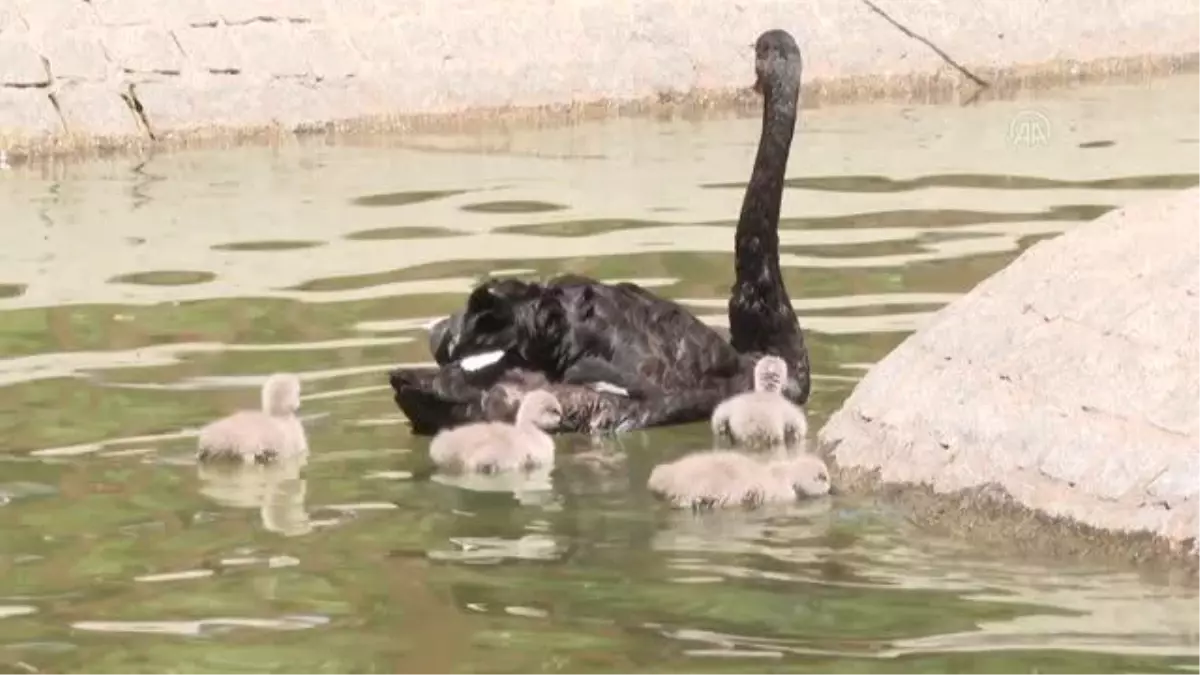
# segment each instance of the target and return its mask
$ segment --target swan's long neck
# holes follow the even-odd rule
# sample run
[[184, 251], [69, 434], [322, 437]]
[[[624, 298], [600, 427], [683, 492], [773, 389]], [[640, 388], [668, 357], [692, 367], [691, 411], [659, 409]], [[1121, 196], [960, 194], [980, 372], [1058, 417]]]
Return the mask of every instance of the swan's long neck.
[[758, 241], [766, 248], [755, 250], [756, 256], [739, 256], [737, 260], [738, 281], [748, 279], [747, 273], [760, 271], [760, 263], [769, 259], [775, 263], [774, 268], [778, 269], [778, 229], [784, 180], [796, 123], [799, 89], [793, 85], [768, 88], [764, 95], [763, 122], [756, 157], [741, 209], [736, 234], [737, 253], [741, 253], [746, 246]]
[[777, 83], [765, 88], [762, 132], [752, 173], [744, 198], [735, 236], [736, 277], [729, 304], [731, 344], [740, 353], [761, 352], [775, 353], [792, 363], [798, 363], [805, 352], [796, 317], [781, 274], [779, 262], [779, 222], [784, 178], [796, 121], [799, 95], [799, 79], [793, 82]]

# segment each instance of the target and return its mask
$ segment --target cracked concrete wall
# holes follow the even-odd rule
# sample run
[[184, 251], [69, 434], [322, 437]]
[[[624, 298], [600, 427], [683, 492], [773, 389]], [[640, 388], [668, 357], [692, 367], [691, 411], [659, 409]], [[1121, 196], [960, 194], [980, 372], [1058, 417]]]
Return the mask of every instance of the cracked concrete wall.
[[[854, 77], [962, 79], [933, 49], [903, 32], [860, 0], [746, 0], [705, 3], [681, 0], [518, 0], [504, 3], [473, 0], [0, 0], [0, 146], [53, 145], [80, 138], [136, 139], [213, 128], [297, 127], [383, 115], [443, 113], [471, 109], [656, 97], [664, 92], [723, 91], [744, 87], [751, 81], [750, 44], [763, 29], [782, 26], [795, 34], [805, 50], [808, 82], [828, 84]], [[889, 16], [930, 40], [961, 64], [986, 69], [1038, 64], [1051, 69], [1104, 59], [1194, 54], [1200, 35], [1196, 2], [1184, 0], [1131, 3], [1120, 0], [928, 0], [919, 2], [881, 2]]]
[[819, 434], [841, 470], [875, 472], [883, 483], [925, 485], [942, 494], [997, 486], [1020, 506], [1110, 532], [1158, 535], [1175, 550], [1195, 556], [1200, 486], [1200, 301], [1200, 190], [1193, 189], [1132, 204], [1031, 248], [1018, 259], [945, 308], [872, 368]]

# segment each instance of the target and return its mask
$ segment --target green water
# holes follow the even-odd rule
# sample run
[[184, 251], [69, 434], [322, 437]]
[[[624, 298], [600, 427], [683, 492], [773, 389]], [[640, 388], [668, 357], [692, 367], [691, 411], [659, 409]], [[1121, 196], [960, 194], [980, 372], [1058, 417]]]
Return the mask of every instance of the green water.
[[[385, 383], [388, 368], [429, 361], [422, 324], [457, 307], [475, 278], [490, 272], [542, 275], [568, 271], [644, 283], [721, 326], [732, 269], [732, 226], [753, 152], [758, 120], [728, 118], [702, 121], [626, 120], [536, 131], [359, 140], [53, 164], [0, 171], [3, 241], [0, 268], [0, 671], [13, 672], [781, 671], [792, 672], [1195, 672], [1198, 650], [1197, 591], [1080, 561], [1022, 561], [929, 531], [869, 499], [840, 497], [752, 513], [689, 514], [666, 511], [643, 487], [652, 465], [710, 443], [703, 425], [628, 434], [614, 440], [563, 437], [556, 472], [513, 483], [428, 478], [427, 439], [411, 437]], [[782, 223], [785, 275], [808, 335], [816, 371], [811, 412], [815, 429], [848, 393], [859, 376], [935, 311], [1040, 239], [1080, 225], [1121, 203], [1197, 183], [1195, 75], [1140, 88], [1097, 88], [975, 108], [838, 107], [806, 112], [789, 173]], [[307, 465], [202, 474], [191, 460], [197, 426], [239, 407], [254, 405], [261, 376], [278, 369], [301, 373], [312, 455]], [[1030, 109], [1047, 125], [1034, 145], [1011, 130]]]

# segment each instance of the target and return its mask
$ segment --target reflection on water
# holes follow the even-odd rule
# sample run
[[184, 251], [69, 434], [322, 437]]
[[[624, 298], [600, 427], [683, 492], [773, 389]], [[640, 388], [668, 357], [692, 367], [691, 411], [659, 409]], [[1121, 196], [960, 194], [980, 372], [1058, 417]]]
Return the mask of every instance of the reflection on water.
[[525, 505], [551, 505], [555, 502], [552, 483], [552, 467], [544, 466], [537, 469], [528, 471], [507, 472], [496, 474], [483, 474], [472, 472], [438, 472], [431, 477], [432, 481], [458, 489], [488, 493], [511, 494], [518, 503]]
[[[476, 280], [489, 274], [547, 275], [567, 271], [641, 283], [682, 302], [713, 325], [724, 326], [732, 233], [759, 121], [748, 118], [698, 122], [630, 120], [551, 129], [329, 145], [180, 153], [0, 173], [7, 243], [0, 253], [0, 591], [0, 671], [364, 672], [439, 671], [1155, 671], [1195, 668], [1198, 626], [1196, 590], [1082, 563], [1019, 561], [930, 534], [876, 503], [842, 497], [752, 512], [686, 513], [664, 510], [644, 489], [652, 465], [710, 445], [705, 425], [634, 433], [614, 439], [563, 437], [556, 470], [504, 476], [465, 476], [435, 472], [391, 401], [384, 373], [399, 363], [428, 363], [424, 325], [455, 307]], [[1196, 77], [1186, 76], [1144, 87], [1083, 90], [1037, 102], [1053, 130], [1038, 147], [1018, 144], [1007, 135], [1022, 102], [967, 108], [837, 107], [807, 113], [792, 162], [781, 231], [785, 275], [808, 335], [816, 370], [812, 414], [819, 425], [869, 367], [930, 315], [1029, 246], [1128, 201], [1198, 182], [1193, 136], [1198, 119]], [[262, 376], [275, 370], [301, 373], [311, 453], [305, 464], [200, 468], [191, 457], [199, 424], [255, 403]]]
[[261, 517], [262, 529], [290, 537], [305, 534], [313, 529], [305, 508], [306, 481], [301, 476], [301, 470], [307, 462], [307, 456], [283, 457], [276, 462], [265, 465], [255, 463], [247, 464], [229, 462], [198, 465], [200, 492], [225, 507], [258, 509]]

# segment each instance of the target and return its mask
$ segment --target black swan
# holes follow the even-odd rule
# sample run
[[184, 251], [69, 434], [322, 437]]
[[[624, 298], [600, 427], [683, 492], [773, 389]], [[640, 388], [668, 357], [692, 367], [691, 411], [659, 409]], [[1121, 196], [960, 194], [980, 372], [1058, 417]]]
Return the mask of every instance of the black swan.
[[754, 390], [737, 394], [719, 404], [713, 414], [711, 422], [714, 435], [723, 440], [730, 440], [736, 444], [746, 446], [758, 446], [793, 445], [804, 441], [808, 430], [807, 417], [802, 409], [785, 398], [781, 393], [784, 379], [787, 375], [787, 363], [779, 357], [768, 355], [760, 358], [754, 369]]
[[728, 341], [678, 304], [631, 283], [606, 284], [571, 273], [542, 283], [506, 279], [490, 280], [472, 290], [464, 310], [444, 319], [430, 330], [430, 347], [438, 368], [399, 368], [389, 373], [396, 403], [409, 419], [414, 433], [433, 433], [444, 427], [491, 418], [483, 403], [487, 389], [502, 385], [522, 390], [548, 388], [563, 405], [563, 419], [557, 431], [614, 431], [699, 421], [708, 418], [723, 399], [751, 388], [754, 365], [762, 354], [774, 354], [787, 361], [789, 372], [782, 392], [790, 401], [805, 403], [811, 386], [807, 348], [780, 271], [778, 228], [784, 178], [798, 111], [802, 61], [796, 41], [784, 30], [770, 30], [756, 40], [756, 90], [764, 96], [762, 132], [735, 233], [735, 280], [728, 305], [730, 336]]
[[290, 373], [277, 373], [268, 377], [261, 388], [261, 410], [242, 410], [208, 424], [199, 431], [197, 457], [201, 461], [237, 460], [264, 463], [281, 455], [292, 456], [306, 453], [308, 448], [306, 435], [302, 424], [296, 415], [300, 405], [300, 380]]
[[655, 467], [650, 474], [647, 485], [650, 491], [677, 508], [756, 507], [763, 504], [794, 501], [800, 497], [821, 497], [832, 492], [827, 466], [819, 457], [807, 453], [760, 458], [733, 451], [715, 450], [694, 453]]

